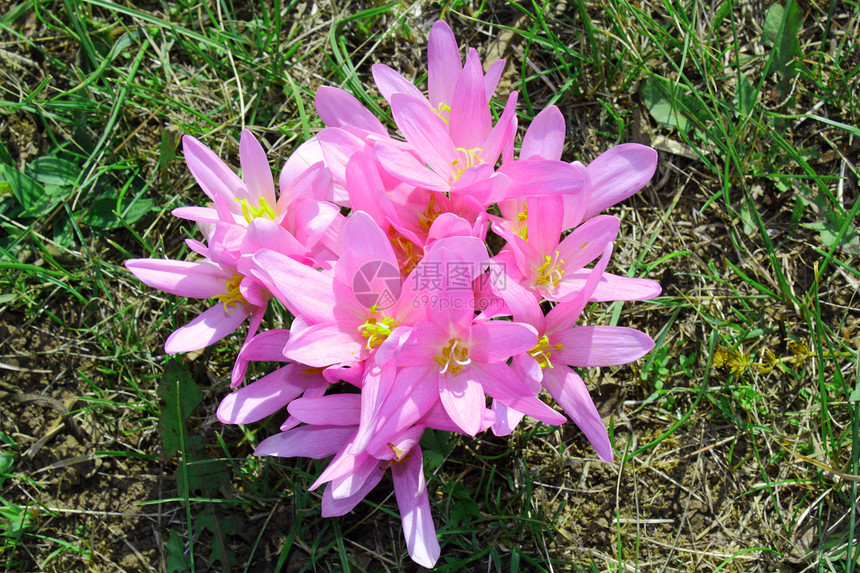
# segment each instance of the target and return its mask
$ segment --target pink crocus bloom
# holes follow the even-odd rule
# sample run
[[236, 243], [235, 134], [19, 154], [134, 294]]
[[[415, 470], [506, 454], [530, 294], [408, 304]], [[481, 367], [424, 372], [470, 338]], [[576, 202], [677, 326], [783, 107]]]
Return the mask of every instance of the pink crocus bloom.
[[[578, 161], [571, 162], [574, 167], [586, 173], [586, 190], [580, 195], [565, 195], [562, 230], [571, 229], [609, 207], [635, 194], [650, 181], [656, 169], [658, 156], [655, 150], [647, 146], [634, 143], [625, 143], [613, 147], [600, 155], [586, 166]], [[564, 116], [555, 106], [549, 106], [540, 112], [531, 123], [523, 139], [519, 157], [528, 160], [538, 159], [561, 160], [566, 131]], [[503, 216], [514, 226], [524, 223], [522, 202], [516, 203], [512, 201], [499, 205]]]
[[[533, 390], [520, 380], [505, 362], [508, 358], [526, 351], [537, 343], [536, 331], [531, 326], [516, 322], [476, 320], [472, 282], [489, 262], [485, 249], [482, 256], [469, 260], [454, 257], [454, 252], [438, 251], [443, 268], [459, 267], [465, 289], [453, 288], [459, 285], [445, 283], [422, 289], [421, 295], [427, 306], [427, 319], [416, 324], [406, 340], [395, 353], [399, 368], [387, 393], [387, 401], [395, 407], [382, 407], [368, 447], [385, 440], [389, 433], [394, 433], [414, 422], [440, 400], [449, 417], [465, 434], [474, 435], [480, 430], [486, 394], [509, 406], [548, 424], [559, 424], [564, 418], [540, 401]], [[413, 399], [415, 409], [408, 416], [397, 409], [405, 398]]]
[[328, 482], [322, 500], [322, 513], [324, 517], [344, 515], [353, 509], [379, 482], [387, 470], [391, 471], [405, 539], [410, 557], [420, 565], [433, 568], [440, 554], [440, 548], [435, 532], [423, 470], [423, 456], [418, 442], [425, 426], [413, 426], [404, 430], [376, 451], [366, 451], [356, 454], [350, 453], [360, 414], [361, 398], [356, 394], [337, 394], [314, 399], [302, 398], [292, 401], [288, 408], [291, 414], [306, 424], [270, 437], [262, 441], [255, 451], [255, 455], [273, 455], [281, 457], [306, 457], [317, 459], [334, 456], [328, 467], [310, 489]]
[[266, 307], [250, 303], [242, 294], [241, 285], [244, 278], [236, 269], [209, 261], [189, 262], [164, 259], [130, 259], [124, 264], [136, 277], [149, 286], [179, 296], [202, 299], [216, 298], [218, 302], [187, 324], [174, 331], [165, 342], [165, 351], [169, 353], [188, 352], [201, 349], [216, 342], [234, 331], [250, 316], [251, 320], [251, 331], [257, 331]]
[[[250, 253], [261, 243], [279, 246], [278, 250], [292, 256], [308, 256], [321, 260], [335, 260], [330, 247], [335, 241], [327, 238], [329, 229], [341, 216], [336, 205], [316, 199], [321, 181], [322, 163], [314, 163], [282, 185], [280, 197], [276, 198], [273, 179], [265, 152], [258, 140], [247, 130], [242, 131], [239, 150], [243, 179], [238, 177], [215, 153], [196, 139], [187, 135], [183, 137], [183, 148], [189, 169], [204, 192], [213, 203], [208, 207], [181, 207], [173, 210], [175, 216], [197, 222], [203, 230], [212, 251], [217, 248], [219, 253], [232, 259], [231, 263], [236, 266], [241, 255]], [[254, 235], [246, 240], [246, 234], [252, 230]], [[215, 234], [216, 226], [221, 232]]]
[[[566, 301], [580, 292], [591, 271], [585, 266], [594, 261], [617, 236], [621, 220], [614, 216], [602, 215], [589, 219], [560, 241], [564, 213], [562, 197], [542, 197], [526, 200], [525, 205], [527, 215], [519, 234], [514, 234], [508, 224], [494, 224], [494, 230], [509, 242], [496, 258], [497, 262], [504, 265], [510, 280], [517, 282], [534, 294], [537, 300]], [[659, 283], [645, 279], [619, 277], [605, 272], [593, 295], [593, 300], [638, 300], [652, 298], [660, 293]]]
[[[612, 461], [613, 451], [606, 429], [582, 379], [572, 367], [595, 367], [625, 364], [639, 359], [650, 351], [655, 343], [647, 334], [631, 328], [606, 326], [574, 326], [588, 301], [593, 297], [612, 251], [612, 245], [608, 243], [600, 259], [590, 273], [581, 291], [571, 300], [555, 305], [545, 317], [536, 299], [515, 282], [499, 293], [509, 305], [514, 319], [533, 325], [538, 333], [538, 343], [527, 352], [515, 357], [512, 366], [521, 378], [533, 385], [542, 386], [564, 410], [590, 441], [599, 457], [605, 461]], [[501, 436], [509, 433], [522, 417], [522, 413], [495, 402], [494, 407], [499, 420], [493, 427], [494, 433]]]
[[[397, 93], [404, 93], [425, 100], [428, 107], [432, 109], [444, 120], [448, 122], [453, 110], [456, 106], [454, 97], [457, 83], [464, 70], [456, 38], [446, 22], [438, 20], [431, 27], [428, 42], [428, 99], [408, 80], [388, 66], [381, 64], [373, 64], [372, 69], [374, 79], [382, 95], [390, 104], [392, 96]], [[489, 68], [487, 72], [482, 78], [484, 100], [488, 103], [495, 90], [504, 68], [505, 60], [497, 60]]]
[[[229, 222], [246, 227], [256, 217], [276, 218], [276, 199], [272, 175], [265, 152], [256, 138], [248, 130], [243, 130], [240, 138], [239, 153], [244, 180], [238, 176], [210, 149], [195, 138], [189, 135], [183, 137], [183, 149], [187, 165], [198, 184], [214, 205], [210, 207], [180, 207], [173, 211], [174, 216], [205, 223]], [[223, 206], [221, 213], [215, 206]]]

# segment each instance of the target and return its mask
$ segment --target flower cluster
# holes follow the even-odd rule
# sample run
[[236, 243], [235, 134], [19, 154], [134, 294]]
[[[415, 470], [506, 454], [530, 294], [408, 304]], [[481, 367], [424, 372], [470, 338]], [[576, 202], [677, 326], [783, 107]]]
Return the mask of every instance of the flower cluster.
[[[476, 50], [469, 49], [464, 63], [449, 25], [438, 20], [429, 32], [427, 96], [387, 65], [375, 64], [371, 72], [402, 137], [396, 137], [354, 97], [341, 89], [323, 86], [316, 94], [316, 109], [326, 128], [298, 148], [281, 171], [277, 193], [264, 149], [248, 131], [242, 132], [239, 148], [242, 179], [197, 139], [185, 135], [182, 146], [189, 169], [210, 201], [207, 207], [179, 207], [172, 214], [197, 223], [206, 241], [187, 240], [188, 247], [202, 258], [196, 262], [154, 259], [130, 259], [125, 265], [145, 284], [181, 296], [215, 300], [210, 308], [166, 339], [167, 353], [198, 351], [251, 322], [231, 375], [234, 391], [221, 402], [217, 418], [228, 424], [250, 424], [286, 408], [288, 415], [279, 432], [258, 444], [256, 455], [334, 457], [311, 488], [327, 484], [321, 500], [324, 516], [349, 513], [390, 469], [410, 557], [421, 565], [432, 567], [440, 555], [425, 482], [419, 439], [428, 428], [474, 435], [488, 429], [505, 436], [526, 416], [556, 426], [568, 419], [541, 399], [543, 391], [580, 427], [602, 460], [612, 460], [612, 445], [588, 390], [574, 368], [624, 364], [641, 358], [654, 344], [646, 334], [626, 327], [575, 326], [587, 302], [650, 299], [661, 292], [656, 282], [605, 273], [620, 219], [599, 212], [643, 188], [655, 171], [656, 152], [636, 143], [615, 146], [588, 165], [561, 161], [566, 126], [560, 110], [550, 106], [535, 117], [515, 153], [517, 93], [512, 93], [495, 124], [489, 105], [504, 66], [500, 60], [484, 71]], [[259, 331], [265, 310], [273, 296], [292, 314], [290, 329]], [[275, 361], [284, 365], [256, 381], [242, 385], [250, 361]], [[491, 231], [500, 247], [488, 251], [487, 234]]]

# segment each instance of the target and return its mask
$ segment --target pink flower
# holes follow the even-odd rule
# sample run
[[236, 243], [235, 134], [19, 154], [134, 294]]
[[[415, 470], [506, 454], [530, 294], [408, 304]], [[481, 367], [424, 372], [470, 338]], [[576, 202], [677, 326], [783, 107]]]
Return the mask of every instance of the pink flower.
[[258, 328], [266, 306], [249, 303], [242, 292], [242, 284], [245, 278], [235, 269], [207, 261], [195, 262], [155, 259], [130, 259], [124, 264], [136, 277], [149, 286], [179, 296], [202, 299], [215, 298], [219, 301], [189, 323], [173, 332], [165, 342], [165, 351], [169, 353], [188, 352], [201, 349], [216, 342], [235, 330], [250, 316], [252, 333]]
[[325, 517], [344, 515], [353, 509], [379, 482], [387, 470], [391, 469], [396, 498], [401, 515], [402, 526], [410, 557], [421, 566], [433, 567], [438, 559], [440, 550], [432, 518], [423, 470], [423, 457], [418, 441], [425, 426], [413, 426], [404, 430], [375, 452], [366, 451], [356, 454], [350, 453], [351, 443], [355, 436], [360, 410], [360, 396], [356, 394], [336, 394], [314, 399], [304, 398], [294, 400], [289, 407], [291, 414], [306, 424], [267, 438], [258, 445], [254, 455], [299, 456], [319, 459], [334, 455], [333, 459], [311, 489], [328, 482], [322, 500], [322, 512]]
[[[535, 298], [516, 283], [510, 283], [500, 294], [508, 304], [514, 319], [531, 324], [538, 332], [538, 342], [532, 349], [514, 358], [513, 368], [522, 379], [544, 388], [584, 433], [594, 447], [599, 457], [605, 461], [611, 461], [613, 452], [605, 427], [583, 381], [571, 367], [593, 367], [625, 364], [639, 359], [650, 351], [655, 343], [648, 335], [632, 328], [605, 326], [574, 326], [585, 306], [594, 295], [612, 251], [612, 244], [607, 244], [601, 258], [589, 274], [582, 288], [572, 300], [555, 305], [545, 317]], [[508, 434], [523, 415], [504, 404], [493, 404], [499, 421], [492, 429], [498, 435]]]

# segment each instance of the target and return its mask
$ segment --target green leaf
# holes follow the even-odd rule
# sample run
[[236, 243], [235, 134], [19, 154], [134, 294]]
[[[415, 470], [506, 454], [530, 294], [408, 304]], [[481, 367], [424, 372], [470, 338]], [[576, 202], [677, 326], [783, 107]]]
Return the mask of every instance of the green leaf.
[[22, 173], [10, 165], [0, 165], [0, 178], [4, 179], [9, 189], [23, 209], [20, 216], [27, 217], [39, 217], [54, 209], [70, 192], [71, 188], [50, 184], [44, 185], [38, 180], [26, 173]]
[[688, 131], [691, 126], [684, 111], [690, 107], [689, 97], [681, 95], [680, 90], [669, 81], [657, 76], [650, 76], [643, 82], [640, 92], [642, 100], [649, 112], [656, 121], [665, 127], [682, 131]]
[[121, 214], [116, 212], [117, 202], [116, 198], [110, 197], [104, 197], [96, 200], [80, 219], [81, 223], [100, 230], [108, 230], [123, 227], [123, 220], [128, 224], [134, 223], [151, 210], [154, 203], [153, 199], [123, 200]]
[[0, 175], [8, 184], [12, 193], [26, 213], [29, 210], [36, 207], [45, 194], [45, 189], [37, 181], [25, 174], [19, 171], [10, 165], [0, 165]]
[[735, 92], [735, 103], [743, 114], [748, 115], [754, 109], [756, 102], [758, 93], [753, 85], [749, 80], [746, 75], [740, 73]]
[[10, 164], [10, 165], [14, 164], [14, 160], [12, 159], [11, 155], [1, 140], [0, 143], [0, 163]]
[[765, 75], [776, 72], [783, 74], [783, 85], [795, 75], [793, 60], [799, 52], [799, 35], [802, 14], [800, 9], [793, 0], [789, 0], [786, 7], [774, 3], [767, 11], [762, 34], [762, 43], [772, 48], [772, 55]]
[[167, 573], [185, 573], [191, 570], [190, 560], [184, 551], [184, 545], [181, 536], [174, 530], [170, 530], [169, 540], [164, 544], [167, 554]]
[[[200, 436], [192, 435], [186, 439], [186, 452], [185, 459], [190, 461], [184, 470], [181, 466], [177, 468], [175, 475], [179, 492], [200, 493], [205, 497], [210, 498], [220, 495], [228, 495], [230, 491], [230, 475], [225, 465], [219, 461], [205, 456], [205, 446]], [[188, 480], [185, 484], [186, 475]]]
[[160, 419], [160, 427], [164, 449], [163, 453], [164, 459], [170, 459], [181, 447], [183, 441], [188, 442], [185, 432], [185, 421], [189, 416], [191, 412], [202, 400], [202, 396], [190, 374], [184, 366], [172, 358], [168, 363], [164, 374], [160, 381], [157, 393], [164, 401], [164, 406]]
[[4, 536], [17, 538], [23, 533], [30, 530], [35, 526], [34, 519], [35, 512], [33, 511], [9, 502], [2, 498], [0, 500], [5, 507], [0, 507], [0, 516], [10, 522], [5, 526], [6, 530], [3, 534]]
[[41, 183], [46, 186], [50, 186], [73, 187], [80, 173], [80, 167], [69, 161], [58, 157], [47, 156], [37, 158], [27, 165], [26, 170], [28, 174]]
[[776, 42], [785, 12], [784, 6], [778, 4], [771, 5], [766, 14], [765, 21], [762, 32], [762, 44], [768, 47], [773, 47]]

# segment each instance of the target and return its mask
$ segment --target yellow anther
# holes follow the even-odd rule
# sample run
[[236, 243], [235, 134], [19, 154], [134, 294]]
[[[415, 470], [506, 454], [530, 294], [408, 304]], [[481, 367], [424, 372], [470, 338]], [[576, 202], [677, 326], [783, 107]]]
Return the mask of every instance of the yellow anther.
[[420, 226], [425, 230], [429, 230], [435, 220], [441, 213], [438, 209], [435, 208], [435, 195], [431, 193], [426, 209], [419, 219]]
[[[547, 335], [544, 335], [538, 340], [538, 344], [531, 350], [528, 352], [538, 363], [541, 368], [547, 368], [545, 367], [554, 368], [550, 360], [551, 356], [551, 352], [548, 350], [549, 344], [549, 340]], [[562, 349], [562, 345], [559, 343], [554, 346], [558, 349]]]
[[237, 198], [235, 199], [240, 205], [242, 214], [248, 224], [250, 224], [255, 218], [266, 218], [273, 221], [277, 215], [274, 209], [264, 198], [260, 198], [258, 207], [251, 206], [248, 199], [241, 199]]
[[449, 105], [448, 105], [443, 102], [439, 102], [438, 106], [435, 108], [430, 107], [436, 115], [444, 122], [447, 124], [449, 123], [447, 118], [443, 114], [443, 112], [450, 113], [451, 109]]
[[377, 305], [373, 305], [370, 309], [370, 315], [363, 324], [359, 326], [359, 330], [362, 336], [367, 339], [366, 347], [368, 351], [372, 350], [382, 344], [391, 332], [397, 325], [392, 317], [386, 317], [380, 320], [376, 315], [379, 309]]
[[455, 375], [459, 373], [465, 366], [471, 363], [468, 347], [464, 346], [460, 338], [454, 338], [449, 341], [447, 346], [442, 349], [440, 355], [434, 357], [434, 360], [442, 367], [441, 374], [448, 372]]
[[546, 285], [551, 284], [554, 286], [558, 286], [563, 278], [564, 274], [563, 266], [564, 262], [560, 257], [560, 252], [556, 250], [553, 256], [547, 255], [544, 258], [545, 262], [537, 269], [537, 277], [535, 280], [536, 285]]
[[528, 228], [527, 224], [528, 214], [528, 208], [525, 204], [523, 211], [517, 214], [517, 221], [519, 225], [518, 233], [521, 238], [528, 241]]
[[247, 303], [240, 290], [240, 284], [243, 278], [242, 276], [237, 274], [230, 279], [226, 280], [225, 293], [214, 296], [221, 301], [225, 310], [229, 310], [230, 307], [235, 307], [237, 303]]
[[463, 172], [469, 168], [484, 162], [484, 161], [480, 154], [483, 152], [482, 148], [478, 147], [469, 149], [461, 147], [458, 147], [454, 150], [460, 154], [458, 158], [452, 161], [452, 165], [457, 172], [455, 179], [458, 179]]

